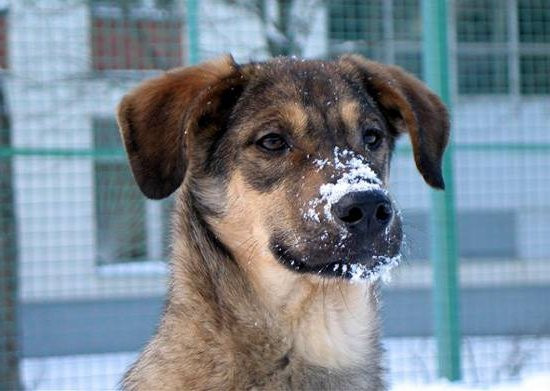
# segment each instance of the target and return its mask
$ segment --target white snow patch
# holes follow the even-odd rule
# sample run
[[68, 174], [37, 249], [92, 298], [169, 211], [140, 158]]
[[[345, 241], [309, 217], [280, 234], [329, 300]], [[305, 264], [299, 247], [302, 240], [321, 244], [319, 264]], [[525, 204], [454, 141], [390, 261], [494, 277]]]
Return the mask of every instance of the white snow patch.
[[312, 162], [318, 167], [318, 171], [322, 170], [323, 168], [329, 164], [329, 160], [327, 159], [316, 159]]
[[313, 208], [309, 208], [304, 214], [304, 217], [306, 217], [311, 220], [316, 221], [314, 222], [320, 223], [320, 218], [318, 213]]
[[401, 258], [401, 253], [393, 257], [380, 256], [373, 258], [382, 262], [374, 268], [370, 268], [366, 265], [362, 264], [351, 264], [350, 268], [351, 275], [350, 282], [375, 282], [380, 279], [385, 283], [389, 283], [391, 280], [391, 270], [398, 265]]
[[337, 172], [342, 174], [335, 183], [328, 183], [321, 186], [319, 192], [320, 196], [311, 200], [309, 203], [310, 208], [304, 214], [305, 217], [320, 223], [319, 215], [315, 209], [319, 204], [324, 204], [323, 210], [326, 219], [332, 221], [331, 207], [336, 203], [344, 196], [349, 193], [364, 191], [381, 190], [382, 182], [363, 157], [351, 151], [335, 147], [332, 161], [325, 159], [317, 159], [313, 161], [320, 171], [327, 166], [334, 167]]
[[390, 390], [395, 391], [480, 391], [484, 390], [499, 391], [545, 391], [550, 390], [550, 374], [537, 374], [521, 381], [506, 383], [508, 384], [492, 385], [489, 387], [475, 387], [469, 386], [459, 383], [454, 383], [444, 380], [440, 380], [435, 383], [427, 384], [409, 384], [405, 383], [397, 385]]
[[119, 353], [99, 354], [43, 357], [39, 358], [26, 358], [21, 361], [21, 379], [25, 390], [40, 391], [52, 391], [79, 390], [94, 391], [117, 390], [123, 374], [135, 360], [139, 354], [133, 352], [123, 352]]
[[550, 338], [545, 336], [527, 335], [494, 335], [480, 337], [474, 336], [463, 336], [461, 344], [461, 381], [457, 383], [445, 383], [438, 379], [437, 358], [437, 340], [432, 337], [403, 337], [385, 338], [383, 344], [386, 351], [384, 358], [384, 366], [389, 369], [386, 381], [397, 391], [442, 390], [518, 390], [550, 390], [550, 388], [537, 388], [531, 386], [533, 379], [546, 373], [546, 381], [550, 380]]

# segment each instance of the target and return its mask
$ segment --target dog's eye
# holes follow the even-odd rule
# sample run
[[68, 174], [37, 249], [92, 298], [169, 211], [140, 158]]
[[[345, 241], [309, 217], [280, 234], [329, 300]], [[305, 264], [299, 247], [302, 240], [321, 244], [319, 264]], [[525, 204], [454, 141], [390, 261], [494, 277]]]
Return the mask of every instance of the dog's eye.
[[278, 134], [274, 133], [271, 133], [266, 135], [259, 139], [256, 143], [259, 147], [265, 150], [274, 152], [279, 151], [283, 151], [289, 148], [288, 144], [284, 138]]
[[375, 128], [368, 128], [364, 134], [363, 139], [365, 146], [365, 148], [371, 151], [373, 151], [377, 149], [381, 145], [383, 136], [381, 131], [379, 129]]

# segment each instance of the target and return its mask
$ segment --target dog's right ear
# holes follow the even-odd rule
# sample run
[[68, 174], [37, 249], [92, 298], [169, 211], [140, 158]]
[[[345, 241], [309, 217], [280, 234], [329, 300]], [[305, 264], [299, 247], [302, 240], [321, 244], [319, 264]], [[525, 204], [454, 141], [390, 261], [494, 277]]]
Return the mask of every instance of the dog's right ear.
[[438, 189], [444, 189], [444, 181], [442, 173], [442, 158], [449, 139], [450, 126], [448, 113], [441, 99], [427, 88], [422, 82], [399, 67], [386, 65], [371, 61], [359, 55], [346, 55], [340, 58], [341, 64], [356, 71], [367, 90], [376, 101], [388, 120], [398, 133], [408, 132], [412, 143], [414, 157], [418, 170], [429, 185]]
[[187, 134], [195, 131], [205, 116], [216, 116], [221, 104], [227, 104], [228, 100], [224, 92], [231, 90], [234, 95], [235, 85], [242, 82], [243, 77], [239, 75], [239, 68], [230, 55], [196, 66], [172, 70], [157, 78], [146, 81], [123, 98], [118, 108], [117, 118], [120, 131], [134, 177], [141, 191], [148, 197], [154, 199], [165, 198], [180, 186], [184, 178], [187, 166]]

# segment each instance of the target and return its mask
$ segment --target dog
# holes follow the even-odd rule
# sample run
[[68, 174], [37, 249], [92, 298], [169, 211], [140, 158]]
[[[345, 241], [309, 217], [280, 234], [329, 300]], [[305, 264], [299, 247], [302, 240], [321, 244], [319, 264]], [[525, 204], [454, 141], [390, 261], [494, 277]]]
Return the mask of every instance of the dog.
[[149, 198], [162, 199], [176, 191], [172, 238], [171, 277], [167, 301], [157, 332], [120, 383], [125, 390], [288, 390], [384, 390], [378, 320], [377, 278], [398, 261], [402, 237], [401, 220], [387, 189], [390, 161], [396, 139], [403, 133], [409, 134], [416, 166], [428, 185], [443, 190], [441, 161], [449, 136], [449, 116], [443, 103], [424, 84], [400, 68], [374, 62], [357, 55], [345, 55], [333, 61], [304, 60], [283, 57], [264, 62], [237, 64], [230, 55], [195, 66], [172, 70], [137, 87], [123, 98], [118, 108], [117, 119], [133, 175], [141, 191]]

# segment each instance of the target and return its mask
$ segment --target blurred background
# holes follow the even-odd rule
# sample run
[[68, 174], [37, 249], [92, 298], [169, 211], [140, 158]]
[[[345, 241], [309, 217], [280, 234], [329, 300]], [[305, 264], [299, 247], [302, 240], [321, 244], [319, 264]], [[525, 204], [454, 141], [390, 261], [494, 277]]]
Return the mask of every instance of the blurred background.
[[401, 66], [425, 80], [444, 98], [453, 113], [453, 146], [446, 163], [447, 193], [433, 194], [416, 171], [407, 138], [398, 144], [392, 167], [391, 188], [403, 213], [406, 235], [405, 262], [384, 287], [382, 321], [388, 381], [392, 387], [431, 383], [443, 377], [481, 388], [519, 382], [537, 374], [550, 372], [550, 0], [201, 0], [0, 0], [0, 389], [112, 389], [155, 329], [166, 288], [170, 201], [146, 201], [133, 182], [117, 132], [114, 110], [122, 95], [140, 81], [171, 67], [190, 65], [230, 51], [238, 61], [261, 60], [280, 55], [329, 59], [350, 51]]

